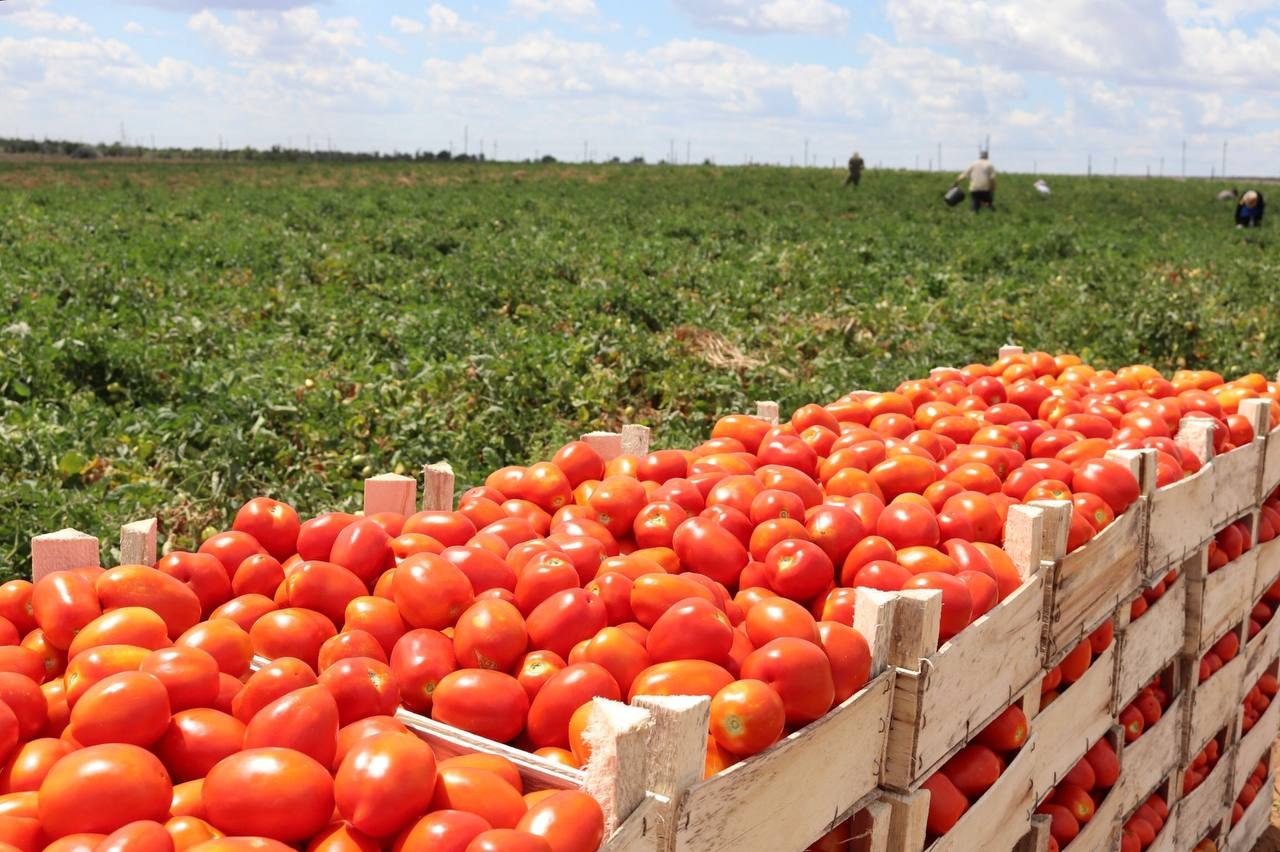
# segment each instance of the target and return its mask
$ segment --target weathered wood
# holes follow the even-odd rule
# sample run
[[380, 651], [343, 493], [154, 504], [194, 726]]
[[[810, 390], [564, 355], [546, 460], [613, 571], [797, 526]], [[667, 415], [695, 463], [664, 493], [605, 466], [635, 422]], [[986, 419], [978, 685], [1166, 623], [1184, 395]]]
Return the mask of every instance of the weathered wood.
[[415, 513], [417, 505], [417, 484], [413, 478], [392, 473], [386, 473], [367, 478], [364, 483], [363, 512], [365, 516], [386, 512], [408, 516]]
[[1212, 502], [1204, 507], [1208, 523], [1215, 531], [1235, 517], [1257, 505], [1265, 453], [1265, 439], [1256, 437], [1253, 441], [1213, 458], [1214, 475], [1216, 486]]
[[1106, 850], [1115, 849], [1119, 841], [1121, 825], [1119, 820], [1120, 812], [1117, 784], [1106, 795], [1101, 802], [1097, 803], [1093, 817], [1080, 827], [1080, 831], [1076, 838], [1071, 842], [1071, 846], [1084, 850]]
[[998, 352], [998, 357], [1001, 358], [1020, 355], [1024, 354], [1024, 350], [1022, 346], [1011, 344], [1000, 346]]
[[889, 852], [919, 852], [924, 848], [927, 832], [927, 819], [930, 794], [926, 788], [907, 793], [885, 792], [882, 797], [891, 808], [889, 839]]
[[1183, 560], [1190, 551], [1197, 549], [1210, 539], [1216, 531], [1206, 510], [1217, 498], [1217, 480], [1212, 459], [1212, 440], [1213, 422], [1189, 416], [1183, 420], [1178, 436], [1179, 442], [1192, 450], [1205, 462], [1199, 472], [1153, 492], [1151, 499], [1147, 556], [1149, 571], [1161, 572]]
[[602, 431], [592, 431], [581, 436], [581, 440], [593, 448], [606, 463], [622, 454], [622, 445], [621, 436], [618, 432]]
[[779, 403], [775, 401], [769, 400], [767, 401], [757, 401], [756, 406], [756, 417], [772, 425], [778, 425], [780, 421]]
[[651, 434], [650, 429], [646, 426], [635, 424], [627, 424], [622, 427], [620, 437], [620, 446], [621, 454], [642, 457], [649, 453]]
[[454, 499], [455, 479], [453, 469], [449, 463], [445, 461], [424, 465], [423, 500], [422, 507], [423, 511], [452, 511], [454, 507]]
[[970, 852], [974, 850], [1011, 850], [1026, 832], [1034, 802], [1032, 780], [1035, 762], [1041, 754], [1038, 748], [1039, 736], [1033, 733], [993, 786], [969, 808], [952, 829], [928, 847], [929, 852]]
[[97, 538], [69, 527], [55, 532], [35, 536], [31, 540], [32, 570], [32, 581], [36, 582], [54, 572], [81, 567], [96, 567], [100, 565], [100, 546]]
[[1259, 793], [1253, 802], [1245, 811], [1239, 822], [1229, 831], [1224, 849], [1227, 852], [1253, 852], [1259, 840], [1270, 826], [1276, 779], [1276, 775], [1273, 770], [1268, 775]]
[[1048, 852], [1050, 836], [1050, 818], [1046, 815], [1038, 814], [1030, 818], [1030, 828], [1014, 848], [1014, 852]]
[[1254, 767], [1268, 756], [1280, 733], [1280, 700], [1273, 700], [1248, 733], [1242, 736], [1237, 747], [1237, 756], [1234, 777], [1230, 787], [1234, 797], [1243, 787]]
[[157, 560], [157, 542], [158, 522], [155, 517], [123, 524], [120, 529], [120, 564], [153, 566]]
[[[1137, 621], [1131, 622], [1118, 632], [1116, 639], [1118, 645], [1115, 699], [1113, 708], [1117, 713], [1135, 698], [1138, 692], [1175, 660], [1180, 652], [1185, 634], [1187, 579], [1182, 575]], [[1127, 615], [1129, 607], [1124, 603], [1120, 611]]]
[[[1037, 799], [1042, 798], [1115, 723], [1112, 708], [1114, 685], [1116, 645], [1114, 641], [1102, 655], [1098, 656], [1078, 681], [1071, 685], [1046, 707], [1029, 712], [1031, 730], [1040, 741], [1053, 746], [1045, 748], [1033, 771], [1033, 784]], [[1039, 683], [1035, 680], [1029, 688], [1038, 695]]]
[[645, 797], [632, 813], [601, 845], [598, 852], [658, 852], [658, 829], [661, 821], [659, 815], [668, 803], [663, 798], [652, 793], [647, 793]]
[[1202, 684], [1194, 684], [1197, 660], [1192, 660], [1189, 675], [1193, 683], [1189, 687], [1189, 704], [1185, 756], [1192, 757], [1202, 750], [1207, 742], [1225, 729], [1227, 733], [1226, 746], [1235, 744], [1239, 726], [1239, 707], [1243, 695], [1242, 686], [1247, 663], [1245, 655], [1240, 653]]
[[584, 772], [583, 788], [599, 802], [604, 812], [606, 833], [611, 833], [644, 801], [646, 788], [646, 764], [650, 757], [647, 749], [649, 732], [653, 725], [652, 717], [645, 709], [595, 697], [582, 737], [592, 751]]
[[1228, 785], [1233, 775], [1232, 758], [1235, 752], [1228, 750], [1222, 754], [1217, 765], [1201, 785], [1180, 800], [1178, 804], [1179, 812], [1176, 829], [1176, 843], [1174, 848], [1180, 850], [1190, 850], [1207, 836], [1220, 836], [1230, 813]]
[[[1162, 828], [1146, 851], [1157, 850], [1161, 852], [1188, 852], [1177, 848], [1177, 816], [1178, 810], [1177, 793], [1178, 779], [1171, 775], [1152, 783], [1148, 783], [1144, 789], [1135, 790], [1128, 806], [1120, 809], [1117, 824], [1117, 828], [1122, 828], [1140, 804], [1144, 803], [1152, 794], [1159, 794], [1164, 800], [1170, 812]], [[1118, 842], [1111, 850], [1119, 852]], [[1122, 766], [1121, 784], [1124, 782], [1124, 770]]]
[[1182, 744], [1188, 699], [1188, 694], [1184, 691], [1173, 699], [1159, 721], [1134, 742], [1125, 746], [1122, 772], [1111, 796], [1117, 796], [1118, 814], [1126, 818], [1148, 797], [1159, 784], [1177, 769], [1182, 756]]
[[1280, 579], [1280, 535], [1270, 541], [1257, 545], [1257, 567], [1252, 599], [1256, 604], [1267, 590]]
[[1266, 624], [1259, 633], [1247, 642], [1241, 653], [1247, 660], [1243, 679], [1243, 684], [1252, 685], [1265, 670], [1269, 668], [1280, 652], [1280, 615], [1276, 615]]
[[888, 852], [889, 836], [891, 821], [891, 806], [877, 796], [856, 812], [850, 820], [850, 842], [847, 852]]
[[[1185, 645], [1186, 652], [1199, 657], [1220, 637], [1249, 614], [1253, 604], [1252, 593], [1256, 581], [1257, 551], [1252, 548], [1230, 563], [1211, 573], [1187, 572], [1187, 619]], [[1205, 548], [1205, 566], [1209, 556]]]
[[1266, 501], [1280, 486], [1280, 426], [1270, 432], [1266, 435], [1259, 501]]

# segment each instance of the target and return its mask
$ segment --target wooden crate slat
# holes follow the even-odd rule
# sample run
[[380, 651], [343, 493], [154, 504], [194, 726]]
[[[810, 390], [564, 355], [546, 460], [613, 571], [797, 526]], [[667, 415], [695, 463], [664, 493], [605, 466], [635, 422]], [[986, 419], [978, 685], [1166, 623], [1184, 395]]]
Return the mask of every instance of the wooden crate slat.
[[928, 847], [929, 852], [969, 852], [982, 849], [1011, 850], [1027, 832], [1034, 803], [1032, 784], [1033, 767], [1042, 755], [1037, 734], [1033, 733], [993, 786], [970, 807], [951, 830]]
[[[1256, 578], [1252, 598], [1255, 603], [1262, 598], [1263, 594], [1280, 578], [1280, 534], [1277, 537], [1256, 547], [1257, 557]], [[1280, 444], [1280, 437], [1276, 440]]]
[[1246, 659], [1246, 665], [1242, 679], [1246, 689], [1250, 687], [1280, 653], [1280, 614], [1277, 614], [1264, 626], [1260, 632], [1246, 643], [1241, 653]]
[[1178, 766], [1182, 758], [1182, 745], [1188, 700], [1185, 690], [1174, 699], [1159, 721], [1134, 742], [1125, 746], [1122, 772], [1112, 795], [1120, 794], [1117, 800], [1118, 816], [1125, 817], [1133, 812]]
[[[1238, 734], [1239, 706], [1243, 694], [1242, 687], [1246, 666], [1244, 654], [1239, 654], [1204, 683], [1189, 687], [1190, 692], [1185, 757], [1192, 757], [1225, 727], [1228, 732], [1227, 746], [1233, 745]], [[1195, 679], [1195, 661], [1192, 661], [1191, 678]]]
[[1113, 702], [1116, 646], [1114, 642], [1092, 664], [1082, 677], [1047, 707], [1038, 711], [1032, 705], [1039, 699], [1039, 680], [1033, 682], [1028, 691], [1028, 701], [1023, 703], [1030, 719], [1030, 729], [1042, 742], [1053, 745], [1045, 748], [1034, 770], [1033, 779], [1037, 800], [1041, 799], [1061, 778], [1115, 723], [1112, 707]]
[[1188, 554], [1208, 541], [1216, 531], [1205, 509], [1216, 499], [1217, 482], [1212, 461], [1212, 423], [1199, 418], [1185, 418], [1178, 434], [1179, 442], [1190, 447], [1203, 461], [1202, 469], [1191, 476], [1151, 492], [1147, 553], [1148, 567], [1151, 572], [1161, 572], [1182, 562]]
[[1254, 801], [1245, 811], [1239, 822], [1229, 830], [1223, 852], [1252, 852], [1261, 836], [1265, 833], [1271, 824], [1272, 807], [1277, 774], [1273, 770], [1269, 773], [1259, 794]]
[[[1118, 645], [1114, 711], [1118, 712], [1133, 700], [1139, 691], [1170, 665], [1180, 654], [1185, 632], [1187, 578], [1181, 576], [1137, 621], [1130, 622], [1117, 633], [1116, 641]], [[1127, 618], [1128, 605], [1124, 604], [1120, 612]]]
[[[1212, 573], [1194, 577], [1190, 571], [1187, 577], [1187, 652], [1197, 656], [1201, 655], [1221, 636], [1247, 616], [1253, 605], [1252, 593], [1256, 581], [1257, 549], [1250, 549], [1235, 560]], [[1204, 555], [1207, 563], [1207, 547]]]
[[1229, 816], [1229, 784], [1233, 776], [1234, 748], [1223, 753], [1214, 769], [1200, 786], [1179, 800], [1175, 850], [1190, 850], [1206, 836], [1220, 831]]
[[123, 524], [120, 529], [120, 565], [135, 565], [154, 566], [157, 560], [157, 544], [158, 522], [155, 517]]

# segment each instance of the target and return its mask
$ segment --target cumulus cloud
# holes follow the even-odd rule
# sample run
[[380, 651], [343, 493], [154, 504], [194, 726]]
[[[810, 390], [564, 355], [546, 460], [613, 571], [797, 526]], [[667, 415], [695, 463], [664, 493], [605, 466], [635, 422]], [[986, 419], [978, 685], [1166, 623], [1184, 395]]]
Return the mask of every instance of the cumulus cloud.
[[51, 10], [52, 0], [11, 0], [0, 4], [0, 22], [9, 23], [24, 29], [39, 33], [54, 33], [80, 35], [92, 33], [93, 29], [88, 23], [74, 16], [59, 14]]
[[322, 65], [364, 44], [359, 20], [350, 17], [324, 18], [315, 8], [299, 8], [277, 13], [254, 11], [235, 12], [229, 23], [206, 8], [189, 19], [188, 28], [203, 37], [220, 50], [237, 59], [269, 58], [273, 59], [306, 58]]
[[510, 0], [510, 8], [513, 13], [528, 17], [550, 16], [565, 19], [596, 17], [599, 13], [595, 0]]
[[676, 0], [675, 5], [691, 17], [697, 26], [747, 33], [794, 33], [827, 34], [842, 32], [847, 28], [850, 18], [848, 11], [829, 0]]

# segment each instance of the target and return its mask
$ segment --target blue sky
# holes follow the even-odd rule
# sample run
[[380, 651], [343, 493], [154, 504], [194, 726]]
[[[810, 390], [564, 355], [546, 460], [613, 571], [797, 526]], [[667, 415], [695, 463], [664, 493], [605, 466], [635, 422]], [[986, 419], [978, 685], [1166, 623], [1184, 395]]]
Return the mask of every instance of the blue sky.
[[0, 0], [0, 134], [108, 141], [118, 139], [186, 146], [305, 144], [367, 150], [467, 149], [508, 158], [548, 154], [573, 159], [644, 156], [651, 161], [676, 153], [723, 163], [803, 161], [829, 166], [858, 148], [870, 163], [898, 166], [961, 166], [989, 134], [997, 166], [1017, 170], [1122, 172], [1178, 174], [1185, 140], [1189, 175], [1220, 169], [1224, 141], [1230, 173], [1275, 174], [1280, 157], [1280, 7], [1275, 0], [914, 0], [846, 3], [835, 0], [477, 0], [365, 2], [350, 0]]

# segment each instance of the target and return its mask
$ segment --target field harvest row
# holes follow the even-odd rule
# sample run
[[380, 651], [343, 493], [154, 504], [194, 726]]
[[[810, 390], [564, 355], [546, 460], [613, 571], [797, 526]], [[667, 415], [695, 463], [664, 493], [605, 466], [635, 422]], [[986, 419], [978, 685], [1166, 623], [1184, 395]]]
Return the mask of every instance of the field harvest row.
[[718, 416], [763, 398], [779, 398], [784, 410], [861, 386], [889, 387], [934, 365], [968, 363], [1012, 339], [1051, 351], [1074, 350], [1100, 366], [1147, 361], [1162, 369], [1208, 364], [1230, 375], [1273, 367], [1280, 352], [1280, 294], [1272, 239], [1231, 230], [1229, 210], [1211, 201], [1217, 186], [1194, 182], [1051, 178], [1052, 198], [1038, 198], [1025, 175], [1004, 178], [996, 217], [946, 209], [937, 198], [949, 181], [935, 174], [870, 173], [855, 193], [829, 171], [744, 168], [389, 165], [63, 164], [0, 162], [0, 494], [0, 579], [26, 574], [30, 535], [64, 525], [97, 531], [156, 512], [173, 546], [191, 549], [245, 497], [265, 491], [307, 510], [359, 508], [363, 476], [449, 458], [464, 488], [504, 464], [525, 462], [586, 431], [639, 422], [656, 427], [664, 445], [691, 445]]

